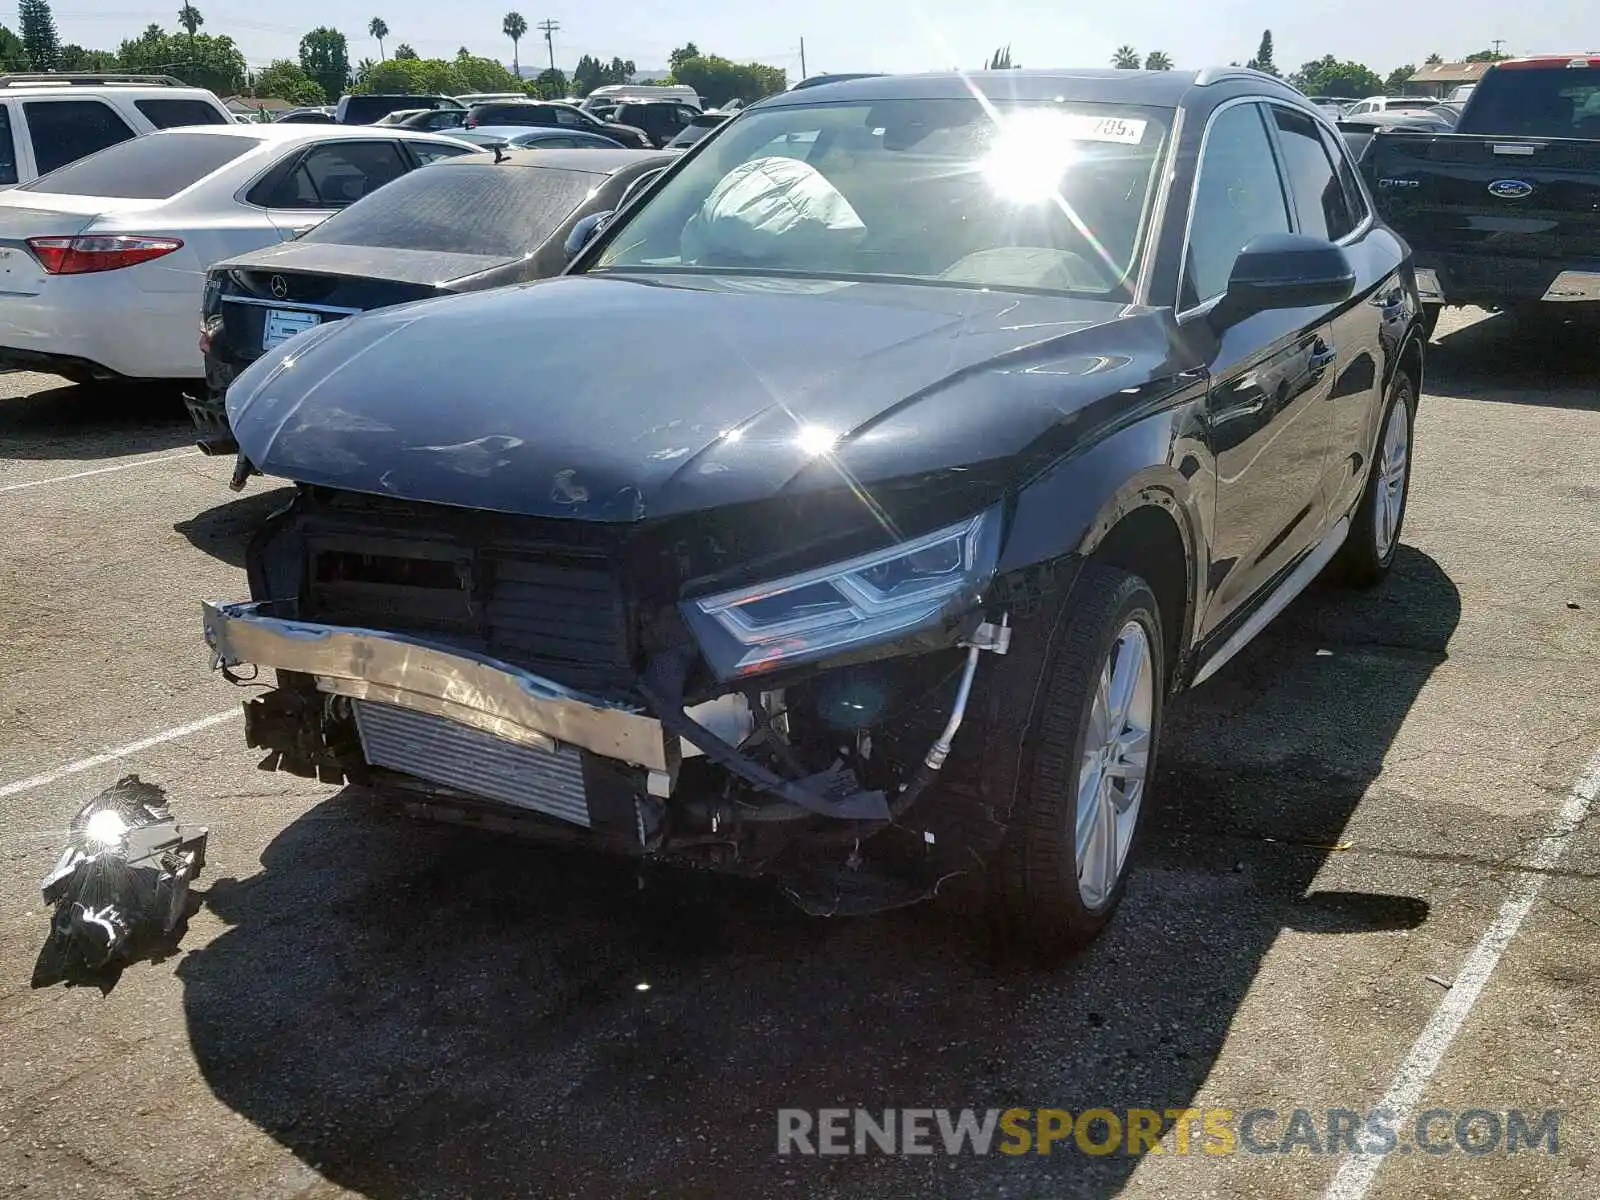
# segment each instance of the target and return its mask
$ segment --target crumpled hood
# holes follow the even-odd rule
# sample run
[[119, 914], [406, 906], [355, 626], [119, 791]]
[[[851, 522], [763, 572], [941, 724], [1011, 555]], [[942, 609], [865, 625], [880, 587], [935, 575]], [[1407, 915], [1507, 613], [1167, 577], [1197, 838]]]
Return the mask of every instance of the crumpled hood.
[[1086, 403], [1147, 381], [1170, 357], [1165, 315], [1112, 303], [937, 287], [676, 275], [647, 278], [592, 274], [389, 308], [318, 328], [263, 356], [236, 380], [227, 397], [230, 423], [243, 453], [267, 475], [374, 494], [530, 515], [632, 521], [770, 497], [786, 489], [862, 484], [1011, 455], [1055, 426], [1074, 421]]

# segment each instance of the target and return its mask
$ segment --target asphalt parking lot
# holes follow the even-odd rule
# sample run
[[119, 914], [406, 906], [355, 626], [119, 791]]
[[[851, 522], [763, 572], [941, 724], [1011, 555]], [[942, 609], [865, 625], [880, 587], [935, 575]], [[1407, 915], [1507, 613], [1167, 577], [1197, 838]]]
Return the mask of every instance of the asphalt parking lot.
[[[1124, 906], [1109, 934], [1076, 963], [1047, 973], [993, 960], [972, 924], [946, 906], [833, 923], [802, 918], [759, 889], [698, 880], [638, 879], [626, 868], [397, 817], [381, 798], [260, 772], [242, 742], [236, 689], [210, 674], [199, 632], [199, 600], [244, 596], [243, 538], [277, 500], [268, 480], [230, 494], [227, 463], [201, 458], [170, 394], [72, 388], [46, 375], [0, 375], [0, 1136], [0, 1196], [432, 1196], [1245, 1197], [1578, 1197], [1600, 1195], [1600, 821], [1585, 818], [1600, 771], [1600, 358], [1592, 328], [1520, 328], [1504, 317], [1447, 315], [1432, 348], [1403, 553], [1392, 579], [1370, 594], [1315, 587], [1224, 672], [1170, 710], [1158, 799]], [[1389, 1099], [1414, 1109], [1560, 1111], [1558, 1151], [1407, 1153], [1362, 1161], [1316, 1153], [1180, 1154], [1170, 1126], [1157, 1153], [1088, 1155], [1063, 1142], [1052, 1155], [779, 1157], [778, 1108], [1273, 1109], [1263, 1141], [1281, 1140], [1292, 1109], [1368, 1111]], [[181, 817], [213, 831], [199, 908], [179, 949], [101, 986], [33, 985], [47, 918], [36, 891], [80, 802], [130, 770], [167, 788]]]

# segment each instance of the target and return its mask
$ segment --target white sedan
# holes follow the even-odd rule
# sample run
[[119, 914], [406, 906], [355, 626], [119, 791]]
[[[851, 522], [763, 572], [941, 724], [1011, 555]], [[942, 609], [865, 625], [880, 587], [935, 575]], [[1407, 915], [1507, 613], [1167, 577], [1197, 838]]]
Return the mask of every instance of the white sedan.
[[158, 131], [108, 148], [0, 195], [0, 366], [37, 369], [74, 379], [189, 379], [204, 376], [197, 327], [207, 269], [212, 263], [296, 236], [390, 180], [438, 158], [473, 152], [477, 147], [442, 135], [387, 128], [274, 124], [188, 127]]

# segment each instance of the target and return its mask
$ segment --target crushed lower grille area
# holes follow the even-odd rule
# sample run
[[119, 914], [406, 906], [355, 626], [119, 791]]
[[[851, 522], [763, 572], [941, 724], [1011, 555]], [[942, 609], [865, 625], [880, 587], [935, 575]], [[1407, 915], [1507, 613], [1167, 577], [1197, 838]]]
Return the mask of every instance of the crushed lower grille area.
[[586, 796], [581, 752], [568, 746], [548, 751], [507, 741], [435, 716], [370, 701], [356, 701], [353, 706], [365, 758], [371, 765], [403, 772], [443, 786], [541, 813], [585, 827], [592, 825]]

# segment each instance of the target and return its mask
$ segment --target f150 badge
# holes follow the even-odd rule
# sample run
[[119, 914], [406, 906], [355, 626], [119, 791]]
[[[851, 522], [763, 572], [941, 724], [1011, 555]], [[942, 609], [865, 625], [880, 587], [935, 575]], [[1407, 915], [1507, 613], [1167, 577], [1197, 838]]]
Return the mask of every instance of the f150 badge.
[[1534, 190], [1532, 185], [1524, 181], [1512, 179], [1501, 179], [1489, 184], [1487, 190], [1497, 198], [1510, 199], [1518, 199], [1528, 197]]

